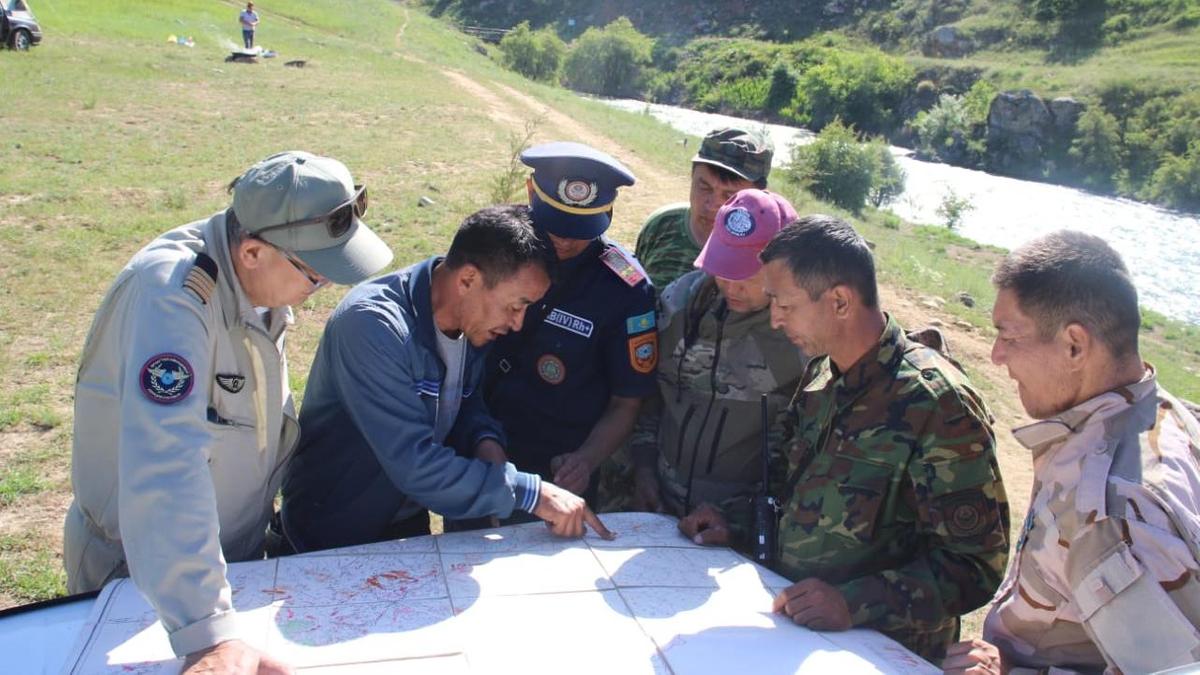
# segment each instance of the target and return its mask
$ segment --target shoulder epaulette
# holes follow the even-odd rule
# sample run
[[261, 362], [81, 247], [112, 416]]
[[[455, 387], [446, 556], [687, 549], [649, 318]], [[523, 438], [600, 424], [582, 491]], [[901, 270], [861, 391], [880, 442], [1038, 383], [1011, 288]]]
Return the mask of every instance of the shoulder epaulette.
[[600, 255], [600, 261], [630, 287], [634, 287], [648, 278], [644, 271], [633, 256], [619, 246], [615, 245], [608, 245]]
[[214, 291], [219, 273], [217, 263], [209, 256], [202, 252], [197, 254], [194, 263], [183, 280], [182, 287], [196, 297], [201, 304], [207, 305]]

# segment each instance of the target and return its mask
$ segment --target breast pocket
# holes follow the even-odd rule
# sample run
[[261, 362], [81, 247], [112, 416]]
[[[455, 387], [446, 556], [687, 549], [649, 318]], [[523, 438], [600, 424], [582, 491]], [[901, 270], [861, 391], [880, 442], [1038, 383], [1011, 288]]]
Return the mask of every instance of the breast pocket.
[[834, 535], [866, 544], [876, 541], [881, 518], [887, 507], [895, 466], [855, 457], [839, 457], [835, 463], [825, 490], [822, 512], [822, 520]]

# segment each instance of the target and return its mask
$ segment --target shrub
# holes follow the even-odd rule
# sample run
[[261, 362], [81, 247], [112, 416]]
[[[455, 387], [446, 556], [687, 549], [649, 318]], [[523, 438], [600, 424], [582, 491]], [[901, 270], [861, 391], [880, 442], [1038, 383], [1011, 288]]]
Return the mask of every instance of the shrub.
[[789, 178], [820, 198], [852, 211], [859, 212], [869, 199], [881, 204], [893, 198], [903, 190], [904, 175], [883, 143], [878, 141], [869, 144], [859, 143], [853, 128], [843, 124], [840, 119], [835, 119], [824, 128], [813, 143], [793, 148], [791, 168], [787, 171]]
[[971, 132], [971, 122], [968, 110], [963, 97], [943, 94], [933, 108], [918, 114], [912, 124], [917, 136], [917, 150], [921, 156], [945, 162], [956, 163], [961, 159], [965, 149], [965, 143]]
[[905, 191], [906, 173], [896, 160], [887, 143], [877, 139], [870, 142], [867, 146], [867, 150], [871, 155], [874, 161], [871, 186], [868, 192], [868, 200], [876, 209], [893, 201]]
[[897, 110], [906, 92], [910, 90], [915, 71], [902, 60], [872, 49], [847, 50], [826, 49], [821, 62], [805, 70], [799, 80], [796, 97], [793, 103], [794, 115], [800, 123], [819, 129], [838, 117], [867, 132], [877, 133], [887, 131], [894, 127], [897, 120]]
[[572, 89], [600, 95], [634, 97], [640, 93], [651, 58], [654, 41], [636, 30], [628, 18], [620, 17], [601, 29], [590, 27], [572, 43], [564, 67], [564, 79]]
[[937, 215], [943, 219], [943, 224], [952, 231], [958, 228], [966, 214], [975, 208], [968, 197], [958, 195], [952, 188], [947, 188], [942, 200], [936, 211]]
[[1200, 140], [1192, 142], [1184, 155], [1168, 155], [1154, 173], [1149, 186], [1149, 196], [1155, 201], [1176, 208], [1194, 210], [1200, 210]]
[[546, 82], [556, 82], [558, 77], [566, 47], [564, 42], [548, 27], [532, 32], [528, 21], [522, 21], [500, 41], [499, 47], [503, 55], [503, 65], [531, 79]]
[[765, 106], [769, 111], [777, 113], [790, 104], [796, 94], [797, 78], [788, 65], [780, 60], [771, 71], [770, 82], [766, 97]]
[[1117, 120], [1110, 114], [1099, 108], [1093, 107], [1085, 111], [1080, 117], [1077, 123], [1075, 136], [1068, 154], [1075, 165], [1082, 184], [1090, 188], [1107, 191], [1113, 189], [1123, 164], [1123, 152]]

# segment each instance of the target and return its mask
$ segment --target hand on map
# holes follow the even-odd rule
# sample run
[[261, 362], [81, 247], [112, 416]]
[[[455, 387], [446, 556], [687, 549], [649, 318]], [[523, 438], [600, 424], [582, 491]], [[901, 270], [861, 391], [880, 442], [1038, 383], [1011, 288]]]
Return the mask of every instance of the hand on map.
[[553, 482], [564, 489], [577, 494], [581, 494], [587, 489], [590, 477], [595, 468], [594, 462], [583, 452], [579, 450], [555, 456], [550, 463], [550, 468], [554, 475]]
[[292, 675], [293, 671], [291, 667], [256, 650], [240, 640], [229, 640], [200, 651], [189, 654], [185, 661], [183, 675]]
[[606, 541], [616, 538], [591, 510], [582, 498], [548, 481], [542, 481], [541, 491], [533, 514], [544, 520], [553, 533], [558, 536], [575, 538], [583, 536], [588, 526]]
[[663, 512], [658, 492], [659, 486], [655, 467], [638, 467], [635, 474], [635, 490], [632, 505], [632, 509], [636, 511], [655, 512]]
[[846, 599], [838, 589], [816, 578], [807, 578], [786, 588], [774, 600], [773, 611], [789, 617], [795, 623], [815, 630], [828, 631], [842, 631], [853, 627]]
[[697, 544], [711, 546], [726, 546], [730, 544], [731, 536], [727, 521], [721, 511], [711, 504], [703, 503], [695, 508], [692, 512], [679, 521], [679, 528], [683, 534], [691, 539]]
[[997, 648], [993, 645], [980, 639], [973, 639], [950, 645], [942, 665], [945, 673], [953, 675], [1001, 675], [1008, 670]]

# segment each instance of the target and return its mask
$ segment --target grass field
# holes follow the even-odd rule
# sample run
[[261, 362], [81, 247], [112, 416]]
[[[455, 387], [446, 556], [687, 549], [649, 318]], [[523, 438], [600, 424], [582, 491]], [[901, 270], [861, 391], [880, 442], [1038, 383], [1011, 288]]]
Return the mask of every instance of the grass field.
[[[341, 158], [371, 191], [369, 221], [394, 248], [398, 267], [442, 250], [459, 219], [490, 202], [493, 184], [509, 165], [513, 139], [529, 120], [542, 120], [533, 137], [539, 141], [584, 132], [621, 141], [623, 159], [634, 162], [643, 182], [618, 204], [616, 235], [628, 244], [642, 216], [669, 199], [683, 199], [688, 151], [677, 133], [643, 115], [623, 113], [506, 73], [474, 50], [474, 42], [404, 4], [385, 0], [275, 0], [260, 9], [259, 43], [281, 55], [251, 66], [222, 61], [239, 36], [236, 15], [242, 3], [207, 0], [157, 0], [152, 7], [129, 0], [40, 0], [33, 5], [48, 37], [29, 54], [0, 53], [0, 279], [0, 607], [62, 594], [60, 520], [70, 498], [69, 469], [74, 369], [90, 320], [111, 278], [135, 251], [160, 232], [225, 207], [224, 186], [253, 162], [281, 149], [300, 148]], [[985, 343], [993, 296], [986, 277], [999, 253], [936, 229], [896, 225], [879, 213], [856, 220], [877, 247], [883, 281], [911, 297], [938, 296], [950, 319], [962, 320]], [[1187, 397], [1200, 398], [1200, 334], [1193, 328], [1152, 318], [1147, 350], [1168, 386]], [[297, 310], [298, 326], [289, 344], [293, 389], [300, 395], [322, 322], [342, 291], [325, 291]], [[780, 184], [802, 212], [833, 209]], [[979, 301], [973, 309], [950, 301], [964, 289]], [[168, 35], [192, 36], [194, 49], [167, 43]], [[1011, 399], [1011, 389], [988, 384], [988, 394]], [[291, 58], [309, 62], [303, 70], [282, 66]], [[987, 366], [979, 349], [971, 370]], [[1028, 493], [1028, 485], [1010, 485], [1009, 493]], [[423, 195], [435, 200], [432, 208], [417, 205]]]

